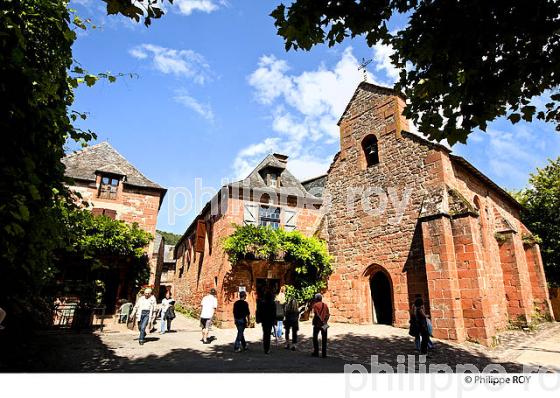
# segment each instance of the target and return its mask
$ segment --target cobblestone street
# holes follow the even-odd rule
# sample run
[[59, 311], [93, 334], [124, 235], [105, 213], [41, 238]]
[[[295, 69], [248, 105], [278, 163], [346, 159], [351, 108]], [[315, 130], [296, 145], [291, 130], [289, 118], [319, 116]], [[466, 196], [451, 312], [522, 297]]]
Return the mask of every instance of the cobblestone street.
[[[95, 372], [99, 371], [146, 372], [344, 372], [344, 364], [363, 364], [370, 371], [371, 355], [378, 355], [379, 364], [387, 363], [395, 369], [398, 364], [397, 355], [411, 355], [400, 360], [415, 358], [415, 364], [404, 363], [405, 367], [411, 366], [417, 370], [427, 371], [417, 363], [419, 358], [407, 330], [381, 325], [363, 325], [333, 324], [329, 330], [329, 358], [312, 358], [311, 326], [309, 322], [302, 322], [300, 330], [300, 343], [296, 352], [284, 350], [283, 341], [276, 344], [273, 338], [271, 355], [265, 355], [262, 348], [260, 327], [245, 330], [250, 351], [238, 353], [233, 352], [233, 343], [236, 333], [234, 329], [213, 329], [210, 334], [214, 339], [211, 344], [203, 345], [197, 320], [178, 315], [173, 325], [174, 332], [162, 335], [156, 332], [150, 334], [144, 346], [138, 344], [136, 331], [130, 331], [123, 326], [109, 323], [103, 332], [77, 334], [68, 332], [53, 331], [44, 334], [24, 348], [31, 353], [25, 361], [11, 361], [9, 366], [3, 365], [2, 371], [61, 372]], [[490, 364], [497, 364], [512, 372], [522, 372], [524, 365], [542, 366], [549, 370], [560, 370], [560, 355], [558, 340], [560, 333], [560, 323], [549, 323], [532, 332], [510, 331], [501, 334], [501, 345], [492, 349], [472, 343], [456, 344], [437, 340], [425, 366], [437, 364], [448, 364], [454, 371], [457, 365], [474, 365], [481, 371]]]

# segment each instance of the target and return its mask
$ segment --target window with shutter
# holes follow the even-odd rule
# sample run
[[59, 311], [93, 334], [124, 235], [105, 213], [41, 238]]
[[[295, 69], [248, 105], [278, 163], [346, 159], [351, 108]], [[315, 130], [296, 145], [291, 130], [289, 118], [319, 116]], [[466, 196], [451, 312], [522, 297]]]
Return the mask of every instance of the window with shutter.
[[244, 224], [247, 225], [257, 225], [258, 209], [257, 205], [244, 204]]
[[114, 220], [115, 219], [117, 214], [116, 210], [100, 208], [93, 208], [92, 210], [92, 214], [95, 216], [99, 216], [103, 215], [110, 218]]
[[103, 214], [107, 217], [108, 217], [114, 220], [116, 219], [116, 214], [117, 214], [116, 210], [106, 209], [105, 208]]
[[198, 220], [197, 223], [196, 233], [195, 244], [195, 252], [204, 253], [206, 234], [206, 224], [204, 220]]
[[296, 212], [291, 210], [286, 210], [282, 213], [284, 213], [284, 229], [287, 231], [292, 231], [296, 229]]
[[101, 177], [101, 183], [99, 188], [98, 197], [104, 199], [109, 199], [113, 200], [117, 198], [118, 187], [119, 183], [119, 179], [111, 176], [106, 175]]
[[274, 229], [278, 229], [280, 225], [280, 208], [271, 206], [260, 206], [259, 211], [259, 226], [266, 226], [270, 227]]

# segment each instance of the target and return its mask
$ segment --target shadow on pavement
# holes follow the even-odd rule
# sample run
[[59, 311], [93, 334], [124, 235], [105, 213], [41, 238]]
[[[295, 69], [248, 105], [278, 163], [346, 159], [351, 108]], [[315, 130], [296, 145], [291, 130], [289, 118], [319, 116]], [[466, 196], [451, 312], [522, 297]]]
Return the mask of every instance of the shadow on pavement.
[[[188, 348], [178, 348], [161, 355], [151, 354], [141, 357], [125, 357], [117, 355], [115, 351], [125, 345], [110, 348], [97, 333], [81, 333], [42, 332], [16, 346], [0, 340], [0, 372], [104, 372], [108, 371], [125, 372], [185, 372], [241, 372], [246, 373], [261, 372], [284, 373], [339, 373], [344, 371], [344, 364], [361, 364], [371, 372], [371, 355], [377, 355], [379, 364], [387, 364], [396, 371], [399, 364], [404, 371], [438, 371], [428, 367], [437, 364], [448, 364], [454, 372], [458, 364], [474, 365], [481, 372], [489, 364], [498, 364], [509, 372], [519, 372], [523, 370], [521, 365], [509, 362], [497, 363], [482, 353], [473, 353], [456, 345], [438, 342], [424, 366], [418, 363], [419, 357], [414, 350], [412, 338], [397, 336], [380, 338], [346, 333], [329, 339], [328, 359], [310, 357], [312, 344], [309, 338], [301, 339], [298, 352], [284, 350], [283, 345], [273, 346], [270, 355], [265, 355], [260, 341], [252, 343], [248, 352], [234, 353], [232, 342], [222, 343], [215, 341], [208, 345], [200, 344], [200, 349]], [[145, 346], [151, 349], [158, 344], [159, 338], [149, 337]], [[405, 361], [415, 358], [415, 364], [411, 365]], [[374, 366], [375, 373], [381, 371]], [[185, 332], [185, 338], [189, 338], [189, 334]], [[135, 351], [136, 356], [142, 351]]]

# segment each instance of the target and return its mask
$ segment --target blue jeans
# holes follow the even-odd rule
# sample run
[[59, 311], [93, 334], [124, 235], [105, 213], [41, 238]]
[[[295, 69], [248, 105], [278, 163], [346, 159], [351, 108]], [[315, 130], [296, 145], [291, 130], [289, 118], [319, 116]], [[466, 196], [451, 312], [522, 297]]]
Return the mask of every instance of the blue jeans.
[[283, 322], [282, 320], [278, 320], [276, 326], [276, 337], [281, 337], [283, 333]]
[[242, 345], [244, 349], [245, 347], [246, 349], [247, 344], [244, 337], [244, 331], [247, 325], [247, 323], [245, 319], [235, 319], [235, 323], [238, 333], [234, 344], [234, 348], [239, 349]]
[[165, 312], [162, 311], [161, 317], [161, 321], [160, 332], [162, 333], [169, 332], [171, 328], [171, 319], [165, 319]]
[[[420, 351], [421, 347], [421, 336], [419, 335], [418, 334], [415, 338], [415, 346], [418, 351]], [[433, 348], [433, 344], [431, 340], [428, 336], [428, 347], [429, 349]]]
[[148, 310], [142, 310], [141, 315], [139, 323], [139, 328], [140, 332], [139, 341], [142, 342], [145, 340], [146, 332], [146, 328], [148, 324], [150, 311]]

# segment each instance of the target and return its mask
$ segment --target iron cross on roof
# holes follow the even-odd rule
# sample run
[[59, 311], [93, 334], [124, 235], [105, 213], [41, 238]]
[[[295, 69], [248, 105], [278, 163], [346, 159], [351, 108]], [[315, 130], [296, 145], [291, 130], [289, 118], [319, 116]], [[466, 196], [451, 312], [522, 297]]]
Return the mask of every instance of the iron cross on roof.
[[372, 61], [372, 59], [365, 60], [367, 59], [363, 58], [362, 57], [362, 61], [359, 67], [358, 66], [358, 70], [362, 70], [363, 72], [363, 81], [366, 82], [367, 82], [367, 65], [369, 65]]

